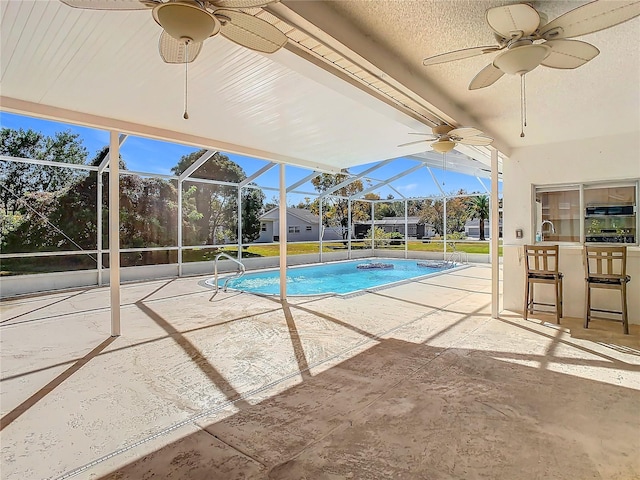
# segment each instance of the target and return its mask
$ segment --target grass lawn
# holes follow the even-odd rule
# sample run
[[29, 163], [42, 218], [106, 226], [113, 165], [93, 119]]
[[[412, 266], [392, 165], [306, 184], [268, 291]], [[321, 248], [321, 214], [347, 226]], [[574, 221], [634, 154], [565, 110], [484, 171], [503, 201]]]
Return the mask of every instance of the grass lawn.
[[[42, 258], [31, 257], [10, 259], [3, 261], [1, 275], [17, 275], [60, 271], [90, 269], [95, 267], [94, 263], [84, 265], [80, 260], [89, 261], [84, 257], [79, 255], [71, 259], [62, 256], [47, 258], [45, 262]], [[207, 247], [199, 248], [191, 248], [183, 250], [183, 262], [206, 261], [213, 261], [218, 253], [224, 252], [237, 259], [237, 246], [218, 248]], [[242, 258], [261, 257], [274, 257], [279, 255], [279, 244], [270, 245], [253, 245], [243, 248]], [[456, 241], [455, 245], [457, 250], [473, 254], [489, 254], [489, 242], [469, 241]], [[425, 243], [419, 240], [409, 240], [408, 251], [443, 252], [443, 242], [438, 240]], [[319, 243], [292, 243], [287, 246], [287, 255], [314, 254], [319, 254]], [[176, 260], [168, 257], [169, 252], [146, 252], [147, 260], [139, 264], [172, 263]], [[347, 247], [341, 240], [331, 242], [323, 242], [323, 252], [345, 251]], [[385, 250], [404, 251], [404, 244], [399, 245], [390, 245], [375, 248], [379, 251]], [[364, 241], [352, 241], [352, 249], [369, 248], [369, 243]], [[128, 266], [138, 264], [129, 260], [125, 256], [121, 265]], [[452, 252], [451, 242], [448, 242], [447, 251]], [[499, 250], [499, 255], [502, 256], [502, 245]], [[164, 258], [161, 262], [159, 257]]]
[[[279, 245], [275, 245], [253, 245], [243, 250], [243, 258], [258, 257], [279, 256]], [[489, 242], [470, 241], [464, 242], [459, 241], [454, 243], [457, 250], [472, 254], [489, 254]], [[318, 243], [292, 243], [287, 246], [287, 255], [311, 254], [320, 252]], [[427, 243], [420, 241], [409, 241], [408, 251], [443, 252], [443, 242], [439, 241], [434, 241]], [[323, 242], [323, 252], [330, 252], [338, 250], [346, 250], [347, 247], [341, 242]], [[378, 247], [379, 250], [404, 250], [404, 245], [389, 245], [384, 247]], [[368, 248], [369, 243], [360, 241], [356, 241], [352, 242], [352, 249], [363, 248]], [[237, 248], [224, 248], [224, 252], [233, 256], [237, 256]], [[448, 242], [447, 251], [451, 253], [452, 249], [451, 242]], [[502, 247], [500, 246], [498, 255], [502, 255]]]

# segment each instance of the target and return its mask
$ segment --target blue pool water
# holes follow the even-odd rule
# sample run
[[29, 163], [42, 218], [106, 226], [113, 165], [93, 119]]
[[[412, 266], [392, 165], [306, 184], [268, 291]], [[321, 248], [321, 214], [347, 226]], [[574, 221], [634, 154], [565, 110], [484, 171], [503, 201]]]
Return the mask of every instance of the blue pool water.
[[[434, 268], [419, 265], [420, 261], [413, 260], [377, 259], [358, 260], [289, 268], [287, 272], [287, 295], [296, 296], [326, 294], [330, 293], [339, 294], [346, 294], [390, 284], [443, 271], [449, 267]], [[229, 281], [227, 289], [274, 295], [279, 294], [279, 270], [246, 273], [243, 277]], [[383, 263], [387, 265], [393, 265], [393, 268], [379, 269], [375, 268], [363, 269], [357, 266], [372, 263]], [[225, 278], [219, 278], [218, 283], [221, 288], [224, 284]], [[211, 286], [215, 280], [211, 279], [205, 282]]]

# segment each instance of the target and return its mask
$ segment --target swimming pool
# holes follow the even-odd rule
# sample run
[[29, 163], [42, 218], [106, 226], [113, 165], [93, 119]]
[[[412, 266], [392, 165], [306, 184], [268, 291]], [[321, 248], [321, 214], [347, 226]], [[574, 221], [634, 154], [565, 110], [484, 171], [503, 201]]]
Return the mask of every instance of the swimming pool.
[[[433, 274], [446, 270], [455, 265], [415, 260], [393, 259], [381, 259], [377, 258], [295, 267], [290, 267], [287, 271], [287, 295], [296, 296], [327, 294], [347, 294], [362, 290], [380, 287], [406, 280]], [[228, 289], [271, 295], [279, 295], [279, 269], [248, 273], [239, 278], [230, 280], [227, 285]], [[218, 278], [218, 284], [221, 288], [227, 278]], [[210, 279], [204, 282], [210, 286], [214, 286], [214, 279]]]

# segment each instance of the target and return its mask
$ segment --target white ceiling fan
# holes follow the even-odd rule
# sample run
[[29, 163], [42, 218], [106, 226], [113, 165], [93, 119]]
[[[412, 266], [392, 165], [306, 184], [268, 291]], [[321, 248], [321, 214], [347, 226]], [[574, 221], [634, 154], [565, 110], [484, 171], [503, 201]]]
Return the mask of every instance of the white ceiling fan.
[[410, 133], [414, 135], [425, 135], [428, 137], [421, 140], [407, 143], [398, 146], [400, 147], [418, 144], [424, 142], [428, 142], [435, 141], [429, 145], [433, 150], [439, 153], [447, 153], [453, 149], [459, 143], [465, 145], [485, 146], [490, 145], [494, 139], [486, 135], [481, 131], [472, 127], [466, 127], [454, 128], [449, 125], [438, 125], [432, 128], [432, 134], [422, 133]]
[[278, 0], [59, 0], [64, 4], [76, 8], [94, 10], [151, 10], [153, 18], [163, 29], [159, 39], [159, 53], [164, 62], [172, 64], [185, 64], [185, 109], [183, 115], [184, 120], [190, 118], [187, 111], [188, 73], [188, 64], [194, 61], [199, 54], [206, 39], [219, 33], [229, 40], [246, 48], [264, 53], [274, 53], [286, 44], [287, 36], [273, 25], [262, 19], [240, 10], [265, 6]]
[[[525, 112], [525, 94], [524, 75], [540, 65], [558, 69], [576, 69], [594, 58], [601, 52], [594, 46], [583, 41], [567, 39], [610, 28], [640, 15], [640, 0], [597, 0], [575, 8], [546, 24], [547, 17], [528, 4], [522, 3], [501, 6], [488, 9], [485, 13], [485, 20], [493, 32], [498, 44], [494, 45], [467, 48], [425, 58], [422, 64], [429, 66], [497, 52], [501, 52], [483, 69], [474, 77], [469, 85], [470, 90], [485, 88], [493, 84], [505, 74], [521, 75], [522, 117], [523, 127], [526, 126]], [[524, 128], [520, 136], [524, 138]]]
[[151, 10], [153, 18], [163, 29], [159, 42], [159, 49], [162, 59], [168, 63], [189, 63], [194, 61], [201, 50], [204, 40], [219, 33], [228, 39], [244, 47], [265, 53], [273, 53], [286, 44], [288, 38], [280, 30], [266, 21], [244, 12], [239, 9], [262, 7], [278, 0], [59, 0], [65, 4], [75, 8], [95, 10]]
[[447, 124], [432, 126], [432, 134], [422, 133], [410, 133], [414, 135], [425, 135], [428, 137], [421, 140], [407, 143], [398, 146], [400, 147], [414, 145], [424, 142], [431, 142], [430, 147], [435, 151], [442, 154], [443, 163], [442, 168], [446, 172], [446, 154], [455, 148], [457, 144], [481, 146], [487, 146], [493, 142], [493, 138], [486, 135], [481, 131], [472, 127], [464, 127], [454, 128]]

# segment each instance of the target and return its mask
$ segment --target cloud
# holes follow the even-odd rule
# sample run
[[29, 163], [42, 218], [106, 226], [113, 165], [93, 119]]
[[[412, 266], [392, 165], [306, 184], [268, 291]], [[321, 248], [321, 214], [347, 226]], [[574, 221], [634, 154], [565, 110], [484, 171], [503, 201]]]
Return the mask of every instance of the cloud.
[[401, 186], [398, 186], [397, 189], [401, 191], [411, 191], [415, 190], [418, 186], [418, 184], [416, 183], [412, 183], [410, 184], [405, 185]]

